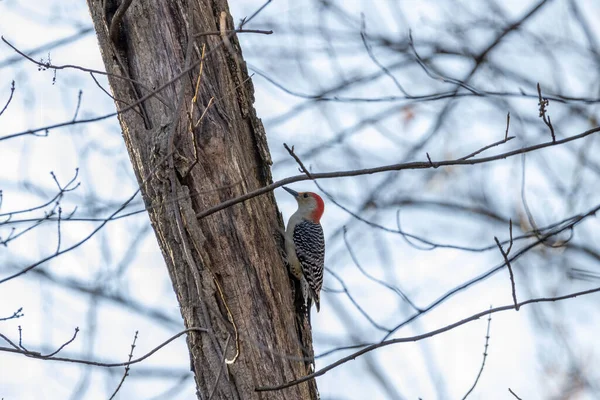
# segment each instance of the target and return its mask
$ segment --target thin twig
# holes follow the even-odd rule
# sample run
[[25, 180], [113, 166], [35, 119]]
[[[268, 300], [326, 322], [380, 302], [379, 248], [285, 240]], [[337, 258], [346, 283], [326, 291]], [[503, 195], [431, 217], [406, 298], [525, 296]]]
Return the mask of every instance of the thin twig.
[[347, 237], [347, 230], [344, 225], [343, 232], [343, 239], [350, 256], [356, 266], [362, 274], [370, 280], [382, 286], [387, 288], [395, 293], [408, 303], [411, 307], [417, 311], [421, 311], [421, 309], [414, 304], [408, 297], [404, 292], [397, 287], [390, 284], [369, 274], [361, 265], [358, 260], [353, 250], [350, 245], [349, 241]]
[[23, 307], [20, 307], [19, 309], [14, 312], [11, 316], [7, 317], [0, 318], [0, 322], [12, 319], [16, 319], [24, 316], [23, 312], [22, 314]]
[[504, 139], [486, 146], [476, 151], [471, 153], [468, 155], [461, 158], [458, 159], [460, 160], [466, 160], [473, 157], [478, 154], [493, 147], [506, 143], [511, 140], [515, 138], [515, 136], [511, 136], [509, 137], [505, 137]]
[[456, 90], [452, 92], [455, 94], [459, 87], [462, 87], [470, 92], [475, 95], [480, 96], [482, 95], [476, 89], [464, 82], [460, 80], [452, 78], [447, 77], [442, 75], [425, 64], [425, 62], [420, 56], [417, 51], [415, 47], [411, 29], [409, 31], [409, 45], [415, 57], [415, 59], [419, 65], [428, 76], [433, 79], [441, 81], [445, 83], [450, 83], [458, 86], [457, 87]]
[[284, 147], [299, 165], [299, 171], [304, 174], [310, 179], [314, 179], [313, 178], [311, 174], [307, 168], [305, 167], [303, 163], [300, 159], [295, 153], [294, 151], [294, 147], [293, 145], [291, 149], [286, 143], [283, 143]]
[[528, 221], [531, 226], [533, 232], [538, 236], [539, 232], [537, 225], [529, 207], [526, 197], [526, 187], [525, 183], [526, 181], [526, 158], [523, 154], [522, 159], [521, 196], [521, 198], [523, 205]]
[[243, 18], [240, 22], [238, 29], [242, 31], [243, 26], [248, 23], [252, 20], [264, 10], [272, 1], [273, 0], [267, 0], [264, 4], [259, 7], [250, 17]]
[[23, 350], [27, 352], [29, 351], [22, 345], [22, 329], [21, 325], [18, 325], [19, 339], [19, 341], [18, 348]]
[[[512, 291], [512, 295], [515, 308], [516, 311], [519, 311], [519, 304], [517, 300], [515, 283], [513, 271], [508, 257], [508, 253], [504, 251], [501, 244], [496, 236], [494, 239], [503, 257], [509, 271], [510, 278]], [[512, 245], [512, 240], [511, 242], [511, 247]]]
[[11, 88], [9, 97], [6, 103], [0, 112], [0, 116], [3, 114], [11, 102], [12, 101], [15, 89], [15, 82], [13, 79], [11, 83]]
[[[462, 399], [464, 400], [470, 395], [476, 386], [482, 374], [484, 368], [488, 353], [487, 352], [489, 341], [490, 336], [491, 314], [488, 317], [487, 328], [485, 340], [484, 350], [482, 363], [480, 369], [476, 378], [473, 384], [469, 390]], [[492, 309], [491, 305], [489, 309]]]
[[347, 286], [342, 278], [332, 270], [328, 268], [325, 268], [329, 275], [334, 277], [338, 281], [342, 287], [342, 291], [339, 293], [344, 293], [350, 301], [356, 308], [365, 318], [371, 325], [377, 329], [387, 333], [391, 333], [391, 329], [384, 326], [375, 321], [371, 315], [356, 301], [350, 292]]
[[47, 355], [43, 355], [42, 357], [49, 358], [54, 356], [57, 354], [64, 348], [75, 340], [79, 331], [79, 329], [80, 328], [76, 327], [74, 333], [74, 334], [71, 339], [64, 343], [55, 351]]
[[[273, 30], [268, 30], [246, 29], [237, 29], [235, 30], [225, 30], [224, 33], [228, 34], [235, 33], [253, 33], [269, 35], [273, 34]], [[207, 32], [203, 32], [195, 34], [194, 37], [196, 38], [204, 36], [221, 35], [223, 32], [221, 31], [209, 31]]]
[[429, 167], [433, 168], [435, 168], [433, 169], [438, 168], [439, 165], [433, 163], [431, 158], [429, 154], [430, 153], [426, 153], [426, 157], [427, 157], [429, 163]]
[[547, 116], [547, 109], [546, 109], [549, 104], [549, 100], [542, 97], [541, 88], [539, 82], [537, 84], [538, 97], [539, 101], [538, 103], [539, 107], [539, 115], [550, 130], [552, 141], [556, 142], [555, 132], [553, 126], [551, 122], [550, 116]]
[[[114, 398], [120, 389], [125, 380], [129, 374], [130, 366], [130, 364], [125, 365], [125, 370], [123, 375], [117, 387], [109, 399], [110, 400], [114, 399]], [[135, 343], [136, 343], [138, 336], [138, 331], [136, 331], [135, 334], [133, 341], [131, 345], [131, 349], [128, 360], [130, 362], [133, 356], [133, 352], [135, 347], [136, 347]]]
[[508, 136], [510, 121], [510, 113], [511, 112], [507, 113], [507, 120], [506, 125], [505, 136], [503, 140], [493, 143], [478, 150], [462, 158], [461, 159], [461, 160], [465, 160], [471, 158], [480, 153], [488, 149], [505, 143], [514, 138], [516, 137], [514, 136]]
[[4, 216], [8, 216], [9, 218], [14, 215], [19, 214], [26, 213], [41, 209], [53, 203], [58, 203], [65, 193], [76, 190], [80, 185], [79, 181], [75, 186], [71, 186], [77, 178], [79, 169], [76, 167], [74, 177], [62, 188], [56, 179], [55, 175], [51, 171], [51, 176], [53, 176], [54, 182], [58, 184], [59, 191], [54, 197], [45, 203], [41, 205], [20, 210], [3, 213], [0, 213], [0, 217]]
[[509, 388], [508, 389], [508, 390], [516, 399], [521, 400], [523, 400], [520, 397]]
[[60, 252], [61, 242], [61, 223], [62, 209], [59, 205], [58, 210], [57, 229], [57, 247], [55, 253], [59, 253]]
[[395, 85], [402, 94], [408, 98], [412, 98], [412, 96], [408, 94], [404, 88], [395, 77], [388, 68], [381, 64], [374, 54], [371, 46], [367, 40], [366, 26], [365, 17], [364, 13], [361, 13], [361, 26], [360, 33], [363, 44], [369, 56], [376, 66], [380, 68], [383, 72], [386, 75], [393, 81]]
[[[531, 230], [534, 235], [539, 239], [541, 236], [540, 231], [528, 203], [526, 195], [526, 156], [524, 153], [522, 156], [522, 169], [521, 192], [521, 198], [523, 205], [524, 210], [528, 221], [531, 226]], [[564, 246], [570, 239], [553, 242], [555, 243], [542, 242], [546, 247], [556, 248]]]
[[[405, 241], [408, 245], [418, 250], [423, 251], [430, 251], [440, 247], [443, 248], [447, 246], [443, 244], [434, 243], [422, 238], [404, 231], [401, 224], [400, 213], [400, 207], [396, 212], [396, 221], [397, 231], [393, 233], [398, 233]], [[383, 229], [384, 227], [374, 223], [371, 221], [367, 221], [356, 213], [349, 212], [351, 216], [360, 221], [366, 223], [370, 226], [381, 229], [385, 231], [391, 231], [393, 230]], [[418, 241], [430, 247], [420, 246], [412, 241], [413, 238]], [[341, 206], [336, 201], [335, 204], [345, 210], [345, 207]], [[448, 245], [454, 248], [456, 246]]]
[[509, 246], [506, 252], [507, 255], [510, 254], [513, 244], [513, 229], [512, 219], [509, 219]]
[[82, 97], [83, 91], [80, 89], [78, 93], [78, 98], [76, 108], [72, 121], [74, 121], [76, 120], [80, 109]]

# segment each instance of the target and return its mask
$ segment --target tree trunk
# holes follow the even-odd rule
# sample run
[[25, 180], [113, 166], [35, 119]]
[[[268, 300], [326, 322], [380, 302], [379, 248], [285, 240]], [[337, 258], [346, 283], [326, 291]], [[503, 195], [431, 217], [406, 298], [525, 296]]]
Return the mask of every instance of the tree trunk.
[[[275, 385], [301, 377], [309, 372], [303, 354], [300, 336], [310, 337], [305, 324], [299, 329], [288, 274], [282, 260], [277, 231], [282, 221], [271, 192], [198, 220], [195, 214], [223, 201], [271, 183], [270, 160], [264, 129], [253, 108], [253, 91], [235, 34], [222, 35], [200, 34], [234, 29], [226, 0], [172, 0], [134, 1], [127, 9], [128, 0], [87, 0], [90, 9], [119, 116], [125, 142], [180, 305], [186, 328], [203, 328], [188, 333], [188, 342], [199, 398], [207, 399], [216, 386], [213, 399], [313, 399], [318, 397], [314, 381], [275, 392], [257, 393], [255, 387]], [[155, 96], [139, 101], [180, 75]], [[205, 58], [201, 69], [200, 62], [205, 44]], [[193, 100], [200, 74], [197, 98]]]

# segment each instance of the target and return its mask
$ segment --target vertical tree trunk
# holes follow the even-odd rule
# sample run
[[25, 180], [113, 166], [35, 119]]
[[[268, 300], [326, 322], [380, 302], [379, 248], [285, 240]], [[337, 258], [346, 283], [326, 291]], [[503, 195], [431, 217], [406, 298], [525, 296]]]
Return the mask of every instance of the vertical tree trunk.
[[[279, 243], [274, 234], [282, 223], [272, 194], [250, 200], [199, 220], [194, 215], [222, 201], [271, 183], [270, 158], [263, 127], [253, 108], [253, 91], [235, 34], [224, 41], [220, 35], [199, 34], [233, 28], [226, 0], [159, 0], [147, 1], [88, 0], [107, 72], [117, 108], [121, 112], [184, 72], [181, 77], [152, 97], [120, 114], [119, 118], [131, 160], [178, 298], [186, 327], [198, 327], [209, 330], [188, 332], [188, 342], [199, 398], [207, 399], [217, 384], [213, 399], [317, 399], [315, 382], [301, 384], [281, 391], [262, 394], [255, 392], [255, 387], [278, 384], [308, 374], [299, 337], [289, 278], [281, 259]], [[200, 60], [204, 44], [206, 48], [197, 100], [193, 101], [200, 70]], [[234, 360], [239, 349], [239, 358], [224, 367], [223, 359]]]

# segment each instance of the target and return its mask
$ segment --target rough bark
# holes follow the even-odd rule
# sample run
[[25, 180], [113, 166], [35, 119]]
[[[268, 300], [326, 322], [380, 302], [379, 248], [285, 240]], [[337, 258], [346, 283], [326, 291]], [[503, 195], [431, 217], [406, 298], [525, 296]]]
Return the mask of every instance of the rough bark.
[[[219, 35], [197, 35], [201, 33], [218, 31], [226, 11], [227, 30], [233, 27], [226, 0], [170, 0], [134, 1], [120, 19], [119, 2], [114, 0], [87, 0], [106, 68], [117, 109], [122, 111], [184, 71], [187, 65], [194, 67], [160, 92], [158, 97], [151, 97], [119, 116], [125, 142], [179, 302], [186, 327], [202, 327], [210, 332], [193, 331], [188, 334], [188, 342], [199, 398], [207, 399], [217, 383], [214, 399], [305, 399], [318, 398], [314, 381], [276, 392], [256, 393], [254, 387], [274, 385], [298, 378], [309, 372], [303, 357], [300, 335], [307, 337], [306, 330], [299, 334], [289, 277], [281, 258], [280, 245], [275, 234], [281, 220], [272, 192], [198, 220], [195, 214], [222, 201], [271, 183], [270, 160], [264, 129], [253, 108], [253, 86], [248, 77], [236, 36], [231, 34], [228, 46]], [[206, 54], [197, 100], [192, 108], [194, 92], [200, 70], [199, 62], [204, 44]], [[218, 379], [224, 358], [233, 359], [239, 343], [240, 355], [234, 363], [226, 366]], [[201, 123], [190, 130], [190, 119], [194, 125], [205, 111]], [[110, 33], [113, 19], [119, 21]], [[212, 97], [214, 103], [206, 109]]]

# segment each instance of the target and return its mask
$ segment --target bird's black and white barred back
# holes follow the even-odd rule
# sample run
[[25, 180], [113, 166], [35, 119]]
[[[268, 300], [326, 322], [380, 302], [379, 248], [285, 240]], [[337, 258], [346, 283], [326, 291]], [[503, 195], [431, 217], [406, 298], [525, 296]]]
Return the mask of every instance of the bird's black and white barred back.
[[[320, 291], [322, 287], [323, 280], [324, 260], [325, 256], [324, 235], [321, 225], [308, 220], [303, 220], [294, 227], [293, 238], [295, 247], [296, 255], [301, 265], [311, 296], [314, 300], [318, 311], [320, 307]], [[306, 306], [310, 309], [310, 303]]]

